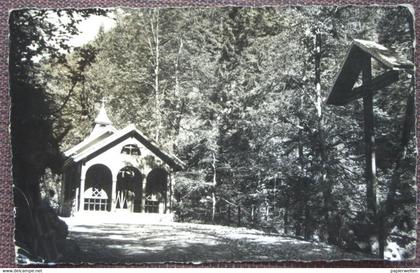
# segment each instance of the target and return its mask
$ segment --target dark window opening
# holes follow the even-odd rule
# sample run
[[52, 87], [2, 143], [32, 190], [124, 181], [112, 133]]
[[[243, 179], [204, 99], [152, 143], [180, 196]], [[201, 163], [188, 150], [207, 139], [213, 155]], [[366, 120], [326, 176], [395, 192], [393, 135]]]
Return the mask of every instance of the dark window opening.
[[145, 202], [145, 212], [148, 213], [159, 213], [159, 201], [155, 201], [147, 200]]

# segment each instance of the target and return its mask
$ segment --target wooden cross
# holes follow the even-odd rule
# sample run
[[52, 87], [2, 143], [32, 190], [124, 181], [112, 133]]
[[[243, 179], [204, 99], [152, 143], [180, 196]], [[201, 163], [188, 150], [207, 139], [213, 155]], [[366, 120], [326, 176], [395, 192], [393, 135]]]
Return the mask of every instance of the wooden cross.
[[[377, 91], [399, 80], [399, 76], [404, 71], [412, 75], [414, 65], [409, 61], [401, 59], [395, 52], [392, 52], [383, 46], [372, 41], [360, 40], [354, 40], [343, 63], [328, 97], [327, 104], [338, 105], [345, 105], [352, 101], [363, 98], [364, 131], [366, 167], [365, 171], [368, 219], [377, 226], [377, 231], [379, 246], [379, 256], [383, 258], [385, 242], [383, 240], [382, 228], [383, 223], [378, 215], [377, 186], [376, 165], [374, 123], [373, 98]], [[384, 67], [389, 70], [378, 77], [372, 78], [372, 59], [376, 59]], [[354, 88], [354, 85], [361, 71], [362, 75], [362, 86]]]

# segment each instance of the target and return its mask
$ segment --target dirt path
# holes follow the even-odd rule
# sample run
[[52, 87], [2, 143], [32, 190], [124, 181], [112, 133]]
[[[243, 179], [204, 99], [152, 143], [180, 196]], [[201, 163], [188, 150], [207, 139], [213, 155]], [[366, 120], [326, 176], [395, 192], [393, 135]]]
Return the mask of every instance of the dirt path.
[[69, 254], [66, 260], [71, 263], [80, 261], [106, 263], [132, 263], [155, 262], [196, 262], [227, 261], [261, 261], [296, 260], [325, 260], [362, 259], [367, 257], [357, 254], [347, 253], [335, 247], [323, 244], [295, 239], [281, 236], [267, 235], [260, 231], [250, 229], [208, 225], [175, 223], [171, 224], [101, 224], [97, 225], [87, 224], [77, 224], [69, 225], [70, 237], [78, 246], [80, 250]]

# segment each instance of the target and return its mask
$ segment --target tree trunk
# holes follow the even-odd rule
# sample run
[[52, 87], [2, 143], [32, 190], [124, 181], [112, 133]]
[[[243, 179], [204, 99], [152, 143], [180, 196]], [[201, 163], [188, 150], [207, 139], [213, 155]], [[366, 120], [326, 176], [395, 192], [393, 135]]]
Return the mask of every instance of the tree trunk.
[[287, 235], [289, 231], [288, 228], [288, 223], [289, 225], [288, 218], [288, 205], [289, 199], [288, 201], [288, 196], [286, 195], [285, 205], [285, 209], [283, 217], [284, 227], [284, 233]]
[[306, 194], [305, 181], [306, 179], [305, 166], [302, 136], [302, 131], [300, 128], [299, 133], [298, 152], [298, 156], [301, 170], [304, 176], [300, 177], [301, 181], [299, 189], [299, 195], [302, 196], [303, 205], [297, 208], [297, 212], [298, 216], [296, 220], [297, 222], [295, 228], [296, 237], [297, 236], [301, 236], [302, 232], [302, 224], [305, 229], [306, 223], [306, 218], [305, 216], [302, 220], [302, 215], [305, 213], [304, 208], [306, 209], [308, 205], [307, 204], [309, 200], [308, 199], [308, 195]]
[[304, 230], [305, 228], [304, 234], [304, 238], [305, 240], [309, 240], [311, 237], [312, 230], [311, 226], [310, 217], [310, 208], [307, 202], [305, 205], [305, 215]]
[[392, 214], [394, 210], [395, 193], [400, 181], [401, 170], [401, 162], [405, 159], [406, 155], [406, 151], [410, 136], [412, 128], [414, 127], [415, 120], [414, 111], [415, 113], [414, 104], [414, 97], [411, 93], [407, 98], [407, 103], [401, 139], [400, 148], [398, 154], [396, 158], [395, 165], [392, 177], [390, 186], [389, 188], [385, 205], [385, 214], [388, 215]]
[[296, 223], [295, 224], [295, 236], [299, 237], [300, 235], [301, 237], [301, 232], [300, 219], [297, 219]]
[[274, 180], [273, 191], [272, 206], [273, 208], [272, 215], [275, 216], [277, 210], [276, 205], [277, 207], [277, 174], [275, 174]]
[[173, 126], [174, 131], [171, 138], [172, 138], [172, 152], [175, 152], [175, 136], [179, 135], [181, 121], [184, 110], [184, 98], [181, 98], [179, 92], [179, 71], [180, 57], [182, 53], [183, 45], [183, 41], [181, 37], [179, 40], [179, 46], [177, 56], [175, 63], [175, 79], [174, 96], [176, 103], [175, 108], [177, 112], [176, 113], [175, 120]]
[[267, 222], [269, 218], [269, 207], [268, 203], [269, 204], [267, 199], [266, 198], [265, 205], [265, 221]]
[[241, 226], [241, 209], [239, 205], [237, 209], [238, 210], [237, 213], [237, 225], [238, 227]]
[[320, 167], [319, 174], [320, 181], [319, 182], [322, 187], [323, 201], [323, 215], [324, 229], [326, 232], [326, 240], [330, 243], [335, 243], [334, 237], [332, 234], [330, 226], [331, 200], [331, 193], [332, 191], [331, 186], [327, 178], [326, 165], [326, 161], [327, 159], [326, 154], [325, 137], [324, 128], [323, 109], [322, 105], [323, 99], [321, 89], [321, 52], [322, 40], [321, 34], [318, 29], [315, 34], [315, 78], [316, 100], [317, 120], [317, 124], [319, 152]]
[[216, 199], [216, 195], [215, 193], [217, 180], [216, 167], [216, 158], [215, 153], [212, 154], [213, 158], [212, 167], [213, 167], [213, 171], [212, 196], [212, 213], [211, 220], [214, 224], [215, 221], [216, 205], [217, 200]]
[[215, 223], [216, 207], [216, 197], [214, 192], [214, 188], [213, 190], [212, 195], [212, 210], [211, 219], [212, 223]]
[[156, 10], [155, 15], [154, 13], [155, 22], [152, 21], [152, 30], [155, 46], [155, 53], [154, 51], [155, 59], [155, 64], [154, 71], [155, 81], [154, 85], [155, 93], [155, 112], [157, 123], [155, 136], [155, 140], [157, 143], [159, 142], [161, 126], [161, 121], [162, 123], [161, 117], [160, 110], [161, 112], [160, 106], [161, 108], [161, 95], [159, 83], [160, 63], [159, 32], [159, 10]]
[[[380, 249], [381, 253], [383, 253], [389, 233], [393, 226], [387, 226], [387, 218], [393, 214], [394, 210], [394, 206], [396, 191], [400, 183], [401, 170], [401, 166], [406, 156], [407, 147], [410, 137], [411, 132], [414, 127], [415, 121], [414, 89], [407, 98], [406, 108], [403, 126], [402, 131], [400, 147], [398, 154], [396, 158], [395, 165], [389, 188], [385, 202], [384, 209], [379, 211], [378, 216], [379, 220], [380, 232], [379, 231]], [[413, 76], [412, 85], [414, 88], [414, 78]]]

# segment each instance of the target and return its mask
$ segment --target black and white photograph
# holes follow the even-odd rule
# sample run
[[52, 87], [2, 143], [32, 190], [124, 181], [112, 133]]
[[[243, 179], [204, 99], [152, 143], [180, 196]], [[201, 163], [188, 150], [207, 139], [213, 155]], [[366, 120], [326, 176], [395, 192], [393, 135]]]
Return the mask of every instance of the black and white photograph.
[[416, 257], [416, 174], [414, 28], [413, 8], [408, 5], [367, 6], [308, 5], [304, 6], [261, 6], [187, 7], [55, 9], [24, 8], [9, 11], [10, 122], [15, 220], [14, 240], [17, 264], [132, 264], [309, 261], [408, 261]]

